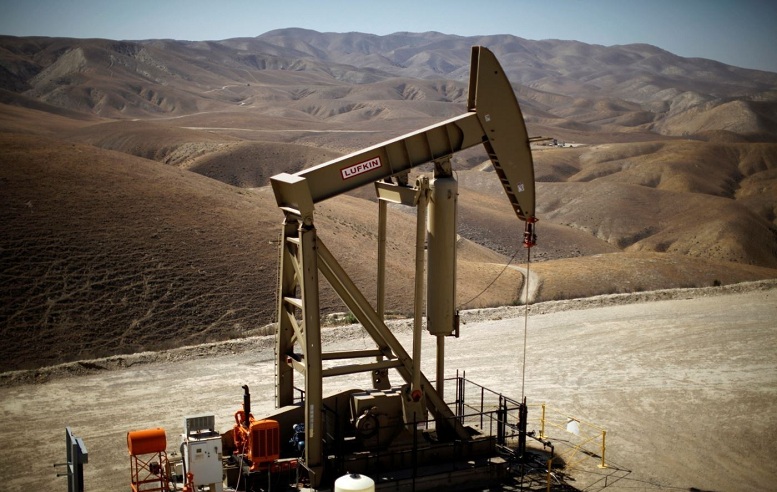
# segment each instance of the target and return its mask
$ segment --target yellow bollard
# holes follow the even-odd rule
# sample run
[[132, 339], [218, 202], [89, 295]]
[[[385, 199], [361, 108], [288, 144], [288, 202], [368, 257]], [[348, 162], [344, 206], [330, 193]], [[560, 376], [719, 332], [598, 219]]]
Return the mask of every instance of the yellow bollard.
[[606, 430], [602, 429], [602, 445], [601, 458], [601, 462], [598, 466], [598, 468], [607, 468], [608, 466], [605, 461], [606, 445]]

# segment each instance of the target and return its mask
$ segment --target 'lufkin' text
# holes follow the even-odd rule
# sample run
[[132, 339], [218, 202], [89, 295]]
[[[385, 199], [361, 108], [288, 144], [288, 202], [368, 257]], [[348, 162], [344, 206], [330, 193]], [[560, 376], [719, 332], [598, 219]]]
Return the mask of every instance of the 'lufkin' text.
[[364, 173], [381, 167], [381, 162], [380, 157], [376, 157], [369, 160], [358, 163], [345, 168], [341, 169], [341, 175], [343, 180], [351, 178]]

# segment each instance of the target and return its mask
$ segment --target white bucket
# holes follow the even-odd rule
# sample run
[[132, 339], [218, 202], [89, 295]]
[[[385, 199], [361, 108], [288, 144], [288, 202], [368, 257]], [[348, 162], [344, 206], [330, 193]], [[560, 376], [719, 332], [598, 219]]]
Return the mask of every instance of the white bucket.
[[349, 474], [338, 478], [335, 482], [334, 492], [375, 492], [375, 486], [374, 482], [371, 478], [358, 474]]

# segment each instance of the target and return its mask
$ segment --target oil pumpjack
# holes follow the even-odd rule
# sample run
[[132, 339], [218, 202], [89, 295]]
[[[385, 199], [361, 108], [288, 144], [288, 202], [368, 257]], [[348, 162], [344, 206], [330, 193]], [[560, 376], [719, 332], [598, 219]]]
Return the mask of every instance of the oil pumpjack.
[[[433, 415], [434, 438], [428, 442], [443, 443], [457, 442], [474, 451], [482, 440], [479, 433], [465, 426], [444, 400], [445, 338], [459, 334], [456, 304], [456, 246], [457, 184], [451, 165], [452, 154], [477, 145], [483, 145], [517, 217], [525, 223], [524, 246], [531, 247], [534, 243], [535, 205], [534, 172], [529, 139], [515, 93], [496, 57], [486, 47], [474, 46], [472, 52], [467, 113], [294, 174], [281, 173], [270, 179], [277, 203], [285, 215], [281, 242], [275, 370], [277, 412], [268, 418], [281, 422], [281, 442], [293, 428], [292, 422], [304, 423], [304, 452], [301, 463], [307, 471], [312, 489], [322, 485], [336, 447], [331, 438], [337, 429], [341, 442], [349, 425], [356, 439], [355, 450], [340, 450], [351, 456], [366, 452], [372, 447], [404, 449], [401, 443], [415, 440], [419, 422], [426, 422], [428, 413]], [[315, 231], [315, 205], [322, 201], [374, 182], [379, 204], [377, 307], [372, 307]], [[407, 352], [386, 325], [383, 318], [387, 202], [417, 207], [416, 266], [412, 355]], [[322, 351], [319, 300], [319, 272], [327, 280], [374, 341], [375, 349], [338, 352]], [[372, 389], [323, 399], [323, 382], [326, 377], [368, 372], [372, 380]], [[436, 378], [434, 386], [421, 370], [421, 342], [424, 307], [423, 277], [425, 255], [428, 261], [426, 284], [426, 315], [428, 332], [436, 337]], [[419, 176], [413, 185], [408, 184], [408, 173], [416, 166], [434, 163], [433, 177]], [[295, 371], [305, 379], [301, 403], [295, 400]], [[388, 381], [388, 369], [395, 369], [405, 384], [395, 388]], [[440, 450], [427, 452], [430, 459], [444, 455]], [[351, 461], [349, 472], [361, 466]]]
[[[515, 430], [519, 450], [526, 447], [526, 404], [500, 396], [492, 408], [484, 409], [484, 388], [480, 387], [480, 407], [477, 419], [468, 418], [463, 378], [456, 378], [455, 398], [445, 401], [445, 339], [459, 334], [459, 318], [456, 306], [456, 224], [458, 187], [451, 164], [452, 154], [482, 144], [517, 216], [524, 223], [524, 247], [535, 245], [535, 183], [529, 136], [513, 89], [496, 57], [486, 47], [474, 46], [465, 114], [293, 174], [282, 173], [270, 178], [278, 206], [285, 216], [281, 235], [275, 356], [276, 410], [258, 420], [252, 415], [249, 387], [244, 385], [243, 409], [236, 412], [234, 428], [219, 438], [212, 415], [185, 418], [181, 473], [169, 472], [186, 478], [183, 490], [223, 490], [217, 478], [223, 458], [228, 488], [250, 491], [296, 488], [329, 489], [337, 477], [349, 472], [378, 477], [393, 490], [453, 489], [492, 482], [504, 476], [508, 428]], [[372, 306], [317, 234], [315, 220], [315, 204], [369, 184], [374, 184], [378, 200], [378, 235], [377, 306]], [[400, 343], [384, 321], [387, 209], [389, 202], [417, 207], [412, 354]], [[331, 352], [323, 350], [319, 301], [319, 273], [326, 279], [375, 344], [374, 348]], [[152, 452], [152, 458], [135, 467], [143, 470], [155, 480], [163, 478], [164, 431], [128, 433], [130, 454], [137, 450]], [[371, 387], [324, 396], [324, 379], [361, 373], [369, 375]], [[436, 377], [433, 384], [421, 369], [421, 346], [425, 313], [427, 331], [436, 338]], [[432, 177], [421, 175], [410, 185], [409, 174], [413, 168], [433, 162]], [[403, 379], [396, 387], [388, 379], [392, 369]], [[295, 373], [299, 374], [304, 384], [295, 384]], [[156, 490], [167, 490], [164, 479]]]

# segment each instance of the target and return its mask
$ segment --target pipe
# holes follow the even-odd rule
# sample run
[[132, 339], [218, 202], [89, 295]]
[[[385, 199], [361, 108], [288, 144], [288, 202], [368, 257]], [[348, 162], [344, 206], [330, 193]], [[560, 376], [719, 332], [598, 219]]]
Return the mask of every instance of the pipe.
[[243, 403], [244, 415], [244, 419], [243, 426], [248, 427], [250, 423], [251, 404], [250, 399], [250, 394], [248, 385], [243, 385], [242, 387], [244, 390]]
[[445, 335], [437, 335], [437, 359], [436, 388], [439, 395], [444, 398], [443, 394], [444, 386], [444, 378], [445, 346]]

